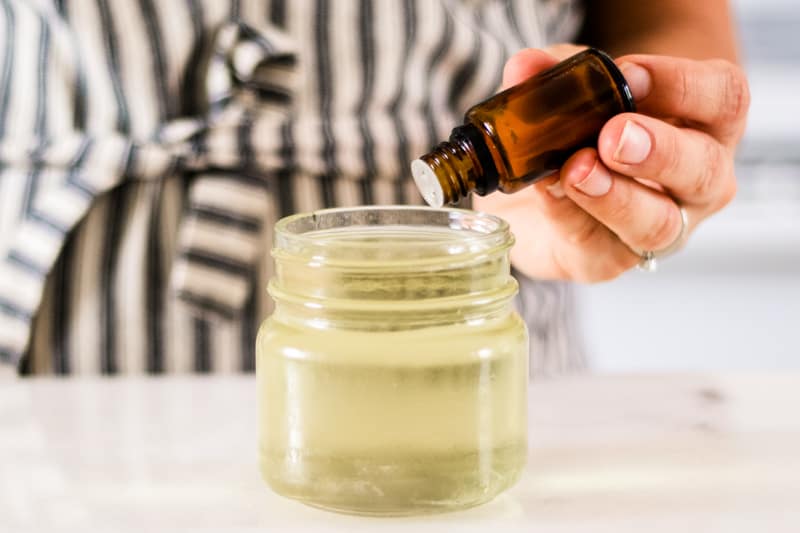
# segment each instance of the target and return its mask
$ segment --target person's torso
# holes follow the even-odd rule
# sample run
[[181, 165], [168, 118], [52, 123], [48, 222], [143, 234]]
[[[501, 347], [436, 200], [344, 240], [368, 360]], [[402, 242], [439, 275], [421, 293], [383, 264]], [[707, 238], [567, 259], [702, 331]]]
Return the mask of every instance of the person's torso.
[[[7, 2], [2, 9], [7, 28], [3, 76], [8, 90], [0, 102], [1, 142], [36, 146], [72, 136], [91, 140], [80, 159], [79, 143], [64, 149], [63, 166], [6, 164], [0, 176], [0, 195], [8, 208], [0, 212], [0, 253], [16, 253], [13, 235], [20, 219], [30, 218], [49, 184], [85, 176], [89, 182], [106, 168], [120, 169], [114, 185], [89, 200], [63, 234], [65, 246], [55, 265], [37, 265], [47, 281], [41, 304], [31, 310], [36, 321], [28, 351], [28, 369], [34, 372], [87, 372], [232, 371], [253, 369], [253, 332], [270, 306], [263, 288], [269, 275], [268, 245], [272, 222], [281, 215], [329, 206], [369, 203], [415, 203], [420, 201], [406, 170], [407, 162], [446, 136], [468, 107], [497, 90], [506, 57], [517, 49], [572, 38], [579, 15], [572, 0], [433, 0], [240, 0], [59, 0], [51, 2]], [[147, 150], [138, 144], [158, 145], [187, 166], [169, 167], [155, 178], [147, 172]], [[231, 316], [221, 317], [207, 304], [237, 281], [246, 293]], [[188, 272], [190, 299], [175, 290], [176, 264]], [[549, 308], [565, 306], [564, 288], [531, 289], [560, 292]], [[131, 149], [106, 150], [104, 141], [113, 137]], [[170, 137], [187, 124], [193, 135]], [[222, 244], [213, 232], [231, 231]], [[549, 338], [562, 325], [551, 319]], [[563, 338], [556, 350], [571, 351]]]

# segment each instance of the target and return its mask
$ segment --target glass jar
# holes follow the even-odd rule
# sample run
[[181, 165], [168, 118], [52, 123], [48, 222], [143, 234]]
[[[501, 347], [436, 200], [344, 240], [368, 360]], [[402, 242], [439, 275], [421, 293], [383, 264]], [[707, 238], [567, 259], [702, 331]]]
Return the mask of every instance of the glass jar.
[[257, 341], [257, 369], [260, 405], [260, 463], [264, 478], [276, 492], [312, 505], [343, 512], [377, 515], [413, 514], [462, 508], [487, 502], [518, 480], [526, 458], [528, 358], [527, 328], [511, 305], [518, 286], [510, 274], [508, 252], [513, 242], [507, 223], [495, 217], [463, 210], [408, 207], [369, 207], [326, 210], [287, 217], [276, 224], [274, 255], [276, 270], [268, 289], [275, 302], [274, 313], [262, 324]]

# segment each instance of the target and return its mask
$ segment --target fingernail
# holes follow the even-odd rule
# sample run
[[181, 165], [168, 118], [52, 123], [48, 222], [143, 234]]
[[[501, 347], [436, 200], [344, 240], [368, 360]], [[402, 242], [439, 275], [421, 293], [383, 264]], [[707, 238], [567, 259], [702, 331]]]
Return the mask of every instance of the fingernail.
[[556, 199], [563, 199], [566, 195], [560, 180], [559, 180], [548, 186], [547, 185], [546, 189], [551, 196]]
[[619, 67], [629, 86], [635, 101], [640, 101], [648, 96], [652, 88], [652, 79], [648, 70], [636, 64], [626, 62]]
[[625, 125], [616, 150], [613, 157], [615, 161], [625, 164], [638, 164], [643, 162], [649, 155], [651, 148], [651, 139], [649, 133], [642, 127], [634, 122], [629, 120]]
[[594, 197], [599, 197], [605, 195], [610, 189], [612, 185], [612, 178], [609, 172], [597, 160], [591, 170], [585, 178], [574, 186], [586, 195]]

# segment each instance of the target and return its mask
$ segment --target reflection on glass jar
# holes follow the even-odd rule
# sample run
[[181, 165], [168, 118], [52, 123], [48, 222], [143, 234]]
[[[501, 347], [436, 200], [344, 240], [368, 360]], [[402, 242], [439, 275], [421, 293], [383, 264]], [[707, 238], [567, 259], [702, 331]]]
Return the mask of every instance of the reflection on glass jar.
[[261, 327], [257, 342], [257, 368], [260, 403], [260, 459], [263, 476], [276, 492], [309, 504], [345, 512], [381, 515], [433, 512], [467, 507], [488, 501], [517, 481], [526, 457], [528, 339], [525, 326], [510, 304], [518, 286], [510, 275], [508, 251], [513, 241], [506, 223], [494, 217], [461, 210], [406, 207], [329, 209], [284, 219], [277, 224], [273, 255], [277, 266], [269, 290], [276, 303], [274, 314]]

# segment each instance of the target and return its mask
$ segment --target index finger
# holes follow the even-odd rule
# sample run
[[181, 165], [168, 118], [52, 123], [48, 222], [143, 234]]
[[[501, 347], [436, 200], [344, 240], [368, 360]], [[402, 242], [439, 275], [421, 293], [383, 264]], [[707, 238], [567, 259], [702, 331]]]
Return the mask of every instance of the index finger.
[[741, 68], [730, 62], [722, 60], [699, 61], [674, 57], [650, 55], [629, 55], [618, 58], [617, 62], [630, 86], [639, 112], [662, 118], [678, 118], [709, 133], [726, 144], [737, 141], [743, 132], [745, 119], [750, 102], [750, 94], [746, 77]]
[[531, 48], [527, 48], [519, 51], [509, 58], [504, 67], [501, 91], [514, 85], [519, 84], [542, 71], [556, 64], [558, 60], [544, 50]]

